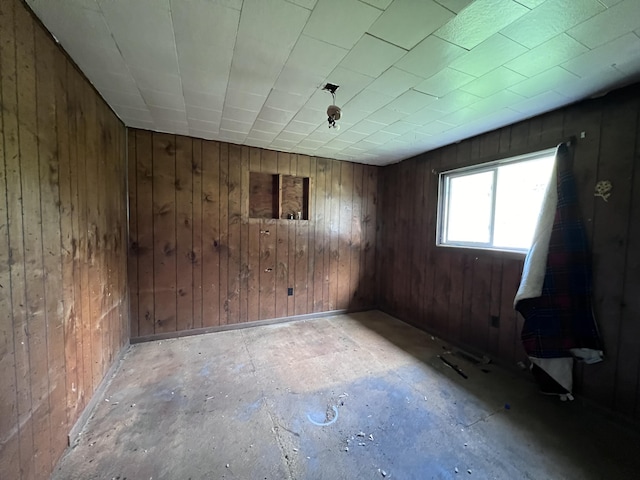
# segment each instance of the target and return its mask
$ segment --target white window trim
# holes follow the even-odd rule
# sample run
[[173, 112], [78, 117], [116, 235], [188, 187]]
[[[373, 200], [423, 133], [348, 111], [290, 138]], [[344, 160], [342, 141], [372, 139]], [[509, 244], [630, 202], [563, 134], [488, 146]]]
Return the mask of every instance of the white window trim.
[[448, 242], [446, 243], [442, 242], [448, 219], [447, 204], [445, 197], [448, 191], [448, 180], [453, 177], [467, 175], [471, 173], [482, 173], [488, 171], [494, 171], [493, 185], [496, 186], [497, 174], [497, 167], [508, 164], [530, 161], [554, 155], [556, 151], [556, 147], [547, 149], [528, 153], [484, 163], [448, 170], [439, 173], [438, 190], [437, 215], [436, 220], [436, 246], [443, 247], [454, 248], [475, 249], [488, 251], [509, 252], [525, 255], [529, 249], [513, 249], [493, 246], [494, 224], [495, 217], [496, 189], [492, 189], [492, 207], [490, 227], [490, 239], [489, 243], [468, 242]]

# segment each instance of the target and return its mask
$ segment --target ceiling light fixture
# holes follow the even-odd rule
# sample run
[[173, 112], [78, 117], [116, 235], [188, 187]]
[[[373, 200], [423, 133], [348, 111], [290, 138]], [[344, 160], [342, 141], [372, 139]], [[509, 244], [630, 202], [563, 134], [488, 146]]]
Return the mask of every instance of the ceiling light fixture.
[[328, 83], [322, 88], [332, 94], [333, 104], [328, 107], [326, 112], [328, 117], [328, 128], [333, 128], [339, 131], [340, 126], [335, 122], [341, 118], [341, 109], [335, 105], [335, 95], [336, 91], [340, 86]]

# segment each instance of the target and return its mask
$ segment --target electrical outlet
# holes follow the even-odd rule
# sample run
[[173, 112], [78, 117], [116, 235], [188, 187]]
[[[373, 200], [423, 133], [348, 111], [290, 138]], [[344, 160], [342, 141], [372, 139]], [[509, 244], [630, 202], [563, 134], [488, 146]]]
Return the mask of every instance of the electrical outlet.
[[293, 288], [288, 288], [288, 296], [293, 296]]
[[490, 318], [490, 323], [491, 327], [498, 328], [499, 328], [500, 322], [499, 316], [493, 315], [491, 315]]

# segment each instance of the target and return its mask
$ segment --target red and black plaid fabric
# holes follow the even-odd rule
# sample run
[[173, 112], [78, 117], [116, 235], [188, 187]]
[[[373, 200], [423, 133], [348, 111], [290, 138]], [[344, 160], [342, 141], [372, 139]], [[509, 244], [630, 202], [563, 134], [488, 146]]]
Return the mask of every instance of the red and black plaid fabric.
[[570, 357], [572, 348], [586, 348], [602, 350], [602, 344], [592, 310], [592, 277], [588, 247], [585, 230], [580, 215], [575, 184], [570, 165], [568, 148], [564, 143], [558, 147], [556, 159], [558, 201], [550, 239], [546, 270], [541, 297], [520, 300], [515, 307], [523, 316], [525, 321], [521, 336], [524, 348], [529, 356], [541, 358], [551, 358]]

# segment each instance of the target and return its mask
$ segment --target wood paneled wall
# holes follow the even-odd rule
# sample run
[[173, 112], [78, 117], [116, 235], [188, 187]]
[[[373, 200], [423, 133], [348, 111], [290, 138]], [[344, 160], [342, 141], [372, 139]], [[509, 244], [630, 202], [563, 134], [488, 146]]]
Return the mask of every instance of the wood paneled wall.
[[[341, 309], [357, 309], [375, 305], [375, 262], [377, 167], [369, 166], [138, 130], [129, 130], [130, 261], [129, 276], [131, 287], [131, 335], [136, 337]], [[249, 219], [249, 171], [310, 177], [310, 220]], [[294, 295], [288, 296], [288, 288], [294, 288]]]
[[[523, 265], [523, 256], [435, 246], [435, 232], [438, 172], [550, 147], [575, 135], [573, 162], [583, 216], [591, 244], [595, 284], [595, 312], [605, 342], [606, 360], [602, 363], [576, 369], [577, 391], [588, 398], [631, 417], [640, 418], [640, 233], [640, 86], [636, 85], [612, 93], [602, 98], [583, 102], [386, 167], [381, 171], [379, 261], [378, 265], [379, 295], [381, 308], [411, 323], [473, 350], [487, 353], [505, 362], [514, 362], [525, 357], [519, 337], [522, 324], [512, 307]], [[614, 186], [608, 202], [593, 196], [595, 184], [600, 180], [610, 180]], [[499, 328], [490, 326], [491, 315], [499, 316]]]
[[0, 477], [4, 479], [47, 479], [66, 445], [68, 433], [128, 337], [126, 262], [126, 207], [125, 128], [43, 28], [19, 0], [0, 1], [0, 255]]

